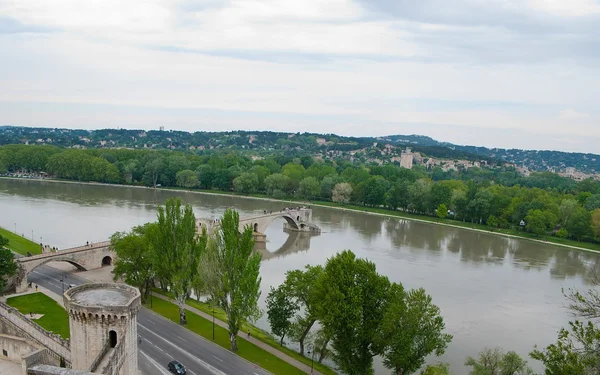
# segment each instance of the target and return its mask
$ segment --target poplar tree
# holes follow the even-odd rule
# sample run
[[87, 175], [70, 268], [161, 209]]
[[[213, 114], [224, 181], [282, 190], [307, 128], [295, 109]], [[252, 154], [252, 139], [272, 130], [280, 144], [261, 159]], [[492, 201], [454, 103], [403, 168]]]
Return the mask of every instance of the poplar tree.
[[206, 253], [201, 262], [200, 271], [205, 281], [207, 289], [216, 305], [226, 312], [231, 347], [231, 351], [237, 351], [237, 334], [243, 322], [257, 319], [260, 315], [258, 304], [261, 278], [259, 276], [261, 257], [259, 253], [253, 253], [254, 241], [252, 235], [252, 228], [247, 225], [240, 234], [239, 229], [239, 215], [235, 210], [227, 209], [220, 222], [220, 227], [209, 239]]
[[180, 324], [186, 324], [185, 301], [189, 296], [195, 276], [198, 270], [200, 257], [206, 246], [207, 235], [204, 231], [201, 235], [197, 235], [195, 217], [190, 205], [186, 205], [182, 208], [180, 199], [171, 198], [166, 203], [164, 207], [158, 206], [158, 221], [156, 230], [152, 231], [152, 241], [154, 252], [154, 264], [156, 268], [157, 275], [168, 284], [179, 308]]

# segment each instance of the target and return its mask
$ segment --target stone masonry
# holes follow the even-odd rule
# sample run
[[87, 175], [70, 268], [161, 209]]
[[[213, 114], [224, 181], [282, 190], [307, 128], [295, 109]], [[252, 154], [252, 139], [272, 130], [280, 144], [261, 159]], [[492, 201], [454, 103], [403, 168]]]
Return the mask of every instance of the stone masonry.
[[59, 261], [67, 262], [82, 270], [87, 270], [100, 268], [104, 265], [111, 264], [117, 255], [111, 250], [109, 241], [105, 242], [90, 244], [70, 249], [61, 250], [54, 253], [49, 253], [20, 258], [16, 259], [19, 269], [16, 280], [16, 292], [20, 293], [27, 290], [27, 276], [36, 268], [50, 262]]
[[[69, 320], [71, 336], [71, 366], [74, 370], [123, 375], [138, 375], [137, 350], [137, 315], [141, 305], [140, 293], [136, 288], [123, 284], [85, 284], [66, 291], [64, 295], [64, 303], [69, 315]], [[116, 358], [116, 361], [102, 359], [106, 358]], [[120, 364], [120, 368], [114, 368], [115, 364]]]

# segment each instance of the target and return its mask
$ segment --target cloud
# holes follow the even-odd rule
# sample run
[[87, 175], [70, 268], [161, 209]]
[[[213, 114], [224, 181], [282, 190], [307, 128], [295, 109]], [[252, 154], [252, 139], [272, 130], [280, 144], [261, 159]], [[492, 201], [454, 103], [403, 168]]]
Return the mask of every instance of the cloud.
[[[505, 133], [507, 142], [516, 141], [516, 133], [579, 137], [586, 134], [598, 136], [600, 77], [597, 73], [600, 54], [600, 14], [594, 1], [488, 0], [458, 0], [450, 6], [443, 0], [328, 0], [230, 0], [76, 1], [0, 0], [0, 49], [11, 52], [0, 61], [0, 102], [9, 107], [18, 102], [32, 105], [0, 112], [0, 123], [43, 125], [78, 124], [82, 127], [107, 126], [155, 126], [159, 120], [189, 130], [214, 126], [215, 130], [249, 126], [294, 131], [305, 129], [351, 135], [397, 133], [396, 129], [422, 129], [435, 138], [446, 137], [486, 140], [485, 134], [495, 134], [489, 141], [502, 141], [497, 132]], [[573, 143], [573, 147], [590, 147], [589, 142]], [[540, 144], [556, 144], [544, 135]], [[147, 116], [155, 110], [162, 111], [160, 116]], [[62, 109], [53, 113], [50, 102]], [[470, 133], [483, 135], [474, 139]], [[137, 108], [123, 112], [120, 108]]]
[[588, 114], [579, 112], [573, 109], [564, 109], [566, 110], [561, 110], [559, 114], [559, 118], [567, 120], [569, 120], [586, 119], [592, 117]]

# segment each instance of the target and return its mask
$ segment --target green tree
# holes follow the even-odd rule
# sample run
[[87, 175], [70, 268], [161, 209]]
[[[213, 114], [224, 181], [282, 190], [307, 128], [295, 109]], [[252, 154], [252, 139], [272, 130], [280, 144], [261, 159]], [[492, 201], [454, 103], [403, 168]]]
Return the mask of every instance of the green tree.
[[280, 337], [280, 345], [283, 346], [283, 341], [285, 337], [289, 332], [292, 326], [292, 319], [299, 307], [294, 301], [289, 292], [286, 290], [285, 285], [281, 285], [276, 289], [272, 287], [268, 295], [266, 300], [268, 319], [272, 333]]
[[292, 183], [289, 177], [279, 173], [275, 173], [265, 178], [265, 186], [267, 195], [274, 196], [275, 192], [280, 191], [286, 193], [291, 192]]
[[199, 181], [197, 172], [187, 169], [186, 170], [182, 170], [176, 173], [176, 184], [181, 187], [188, 188], [193, 188], [199, 186]]
[[1, 235], [0, 236], [0, 291], [4, 290], [6, 283], [6, 278], [13, 276], [17, 270], [17, 265], [15, 261], [14, 263], [14, 258], [13, 254], [7, 247], [9, 240]]
[[144, 167], [145, 171], [143, 179], [146, 184], [152, 186], [156, 186], [158, 181], [159, 177], [165, 168], [165, 163], [163, 157], [157, 155], [157, 157], [147, 162]]
[[261, 165], [254, 165], [248, 172], [253, 173], [257, 176], [258, 180], [258, 184], [257, 189], [261, 191], [265, 189], [264, 182], [266, 178], [267, 177], [271, 174], [270, 170], [266, 167]]
[[194, 276], [197, 271], [200, 256], [206, 246], [207, 236], [205, 230], [200, 237], [196, 231], [196, 223], [194, 214], [191, 206], [187, 205], [182, 209], [180, 199], [171, 198], [162, 206], [158, 206], [158, 220], [156, 230], [150, 230], [152, 245], [155, 250], [152, 264], [158, 277], [167, 282], [179, 308], [180, 324], [186, 324], [185, 301], [190, 293]]
[[298, 192], [297, 191], [298, 196], [307, 199], [312, 199], [318, 196], [320, 192], [320, 185], [318, 181], [315, 177], [309, 176], [301, 180], [299, 185]]
[[151, 290], [154, 274], [151, 262], [155, 259], [151, 245], [152, 232], [157, 230], [157, 223], [149, 223], [142, 226], [136, 226], [129, 233], [123, 232], [117, 232], [111, 236], [111, 245], [117, 255], [113, 272], [115, 281], [120, 278], [128, 284], [135, 286], [140, 290], [142, 303], [146, 303], [147, 299]]
[[573, 199], [564, 199], [561, 203], [559, 207], [559, 211], [560, 221], [562, 226], [566, 226], [569, 222], [570, 218], [577, 209], [578, 205], [577, 201]]
[[320, 184], [320, 194], [321, 198], [328, 200], [332, 199], [332, 191], [336, 184], [342, 182], [340, 178], [338, 176], [334, 175], [330, 175], [323, 178]]
[[385, 204], [385, 199], [386, 193], [388, 189], [388, 183], [383, 177], [379, 176], [375, 176], [370, 178], [365, 184], [364, 189], [364, 203], [370, 205], [375, 206], [379, 206]]
[[304, 166], [300, 164], [292, 163], [286, 163], [282, 168], [281, 173], [289, 178], [295, 188], [296, 188], [304, 176], [305, 170]]
[[449, 368], [449, 364], [445, 363], [439, 363], [435, 365], [427, 365], [423, 371], [422, 370], [421, 375], [451, 375]]
[[199, 187], [203, 189], [210, 189], [214, 186], [214, 182], [215, 174], [212, 167], [207, 164], [203, 164], [205, 165], [200, 165], [197, 169], [198, 176], [199, 180]]
[[600, 208], [594, 210], [591, 214], [591, 227], [592, 231], [597, 238], [600, 238]]
[[441, 204], [437, 207], [436, 212], [436, 216], [439, 218], [443, 219], [447, 217], [448, 215], [448, 209], [446, 205], [445, 204]]
[[556, 236], [560, 238], [566, 238], [568, 236], [568, 232], [565, 228], [561, 228], [556, 232]]
[[489, 226], [494, 228], [498, 226], [500, 222], [498, 218], [494, 215], [490, 215], [487, 219], [486, 221]]
[[567, 231], [579, 241], [580, 241], [582, 237], [590, 233], [591, 229], [591, 216], [589, 212], [583, 208], [578, 208], [573, 214], [568, 224], [565, 228]]
[[256, 174], [249, 172], [245, 172], [233, 180], [233, 183], [235, 191], [245, 194], [249, 194], [255, 192], [258, 186], [259, 182], [258, 177]]
[[534, 351], [530, 353], [531, 357], [540, 361], [545, 365], [545, 375], [574, 374], [596, 374], [600, 369], [600, 355], [597, 350], [600, 345], [600, 331], [592, 321], [600, 318], [600, 293], [594, 288], [590, 288], [585, 294], [573, 289], [562, 292], [569, 302], [568, 307], [576, 319], [582, 318], [588, 321], [584, 323], [579, 320], [569, 322], [569, 329], [562, 328], [559, 332], [557, 342], [541, 350], [536, 347]]
[[290, 296], [303, 314], [298, 314], [295, 319], [291, 328], [290, 336], [293, 340], [298, 342], [300, 347], [300, 354], [304, 356], [305, 345], [305, 341], [310, 331], [318, 318], [317, 314], [319, 302], [317, 292], [318, 281], [324, 272], [322, 266], [311, 266], [307, 265], [304, 270], [294, 270], [286, 272], [286, 278], [284, 282], [285, 287]]
[[431, 296], [427, 295], [424, 289], [412, 290], [405, 293], [401, 285], [393, 283], [391, 287], [387, 299], [387, 306], [379, 330], [384, 348], [383, 357], [384, 366], [394, 371], [394, 374], [405, 375], [416, 372], [425, 362], [425, 357], [433, 353], [438, 356], [443, 354], [448, 344], [452, 339], [451, 335], [443, 333], [445, 326], [439, 307], [433, 304]]
[[258, 319], [261, 313], [258, 307], [258, 299], [260, 295], [260, 284], [261, 280], [259, 276], [261, 257], [259, 253], [253, 253], [254, 241], [252, 235], [252, 230], [251, 226], [246, 226], [240, 236], [239, 229], [239, 215], [235, 210], [227, 209], [222, 218], [219, 230], [210, 238], [207, 248], [206, 264], [200, 270], [206, 277], [207, 288], [213, 299], [226, 313], [231, 347], [231, 351], [237, 351], [237, 335], [243, 321]]
[[526, 229], [537, 235], [544, 235], [546, 232], [546, 217], [542, 211], [538, 209], [534, 210], [530, 210], [525, 218], [526, 224]]
[[479, 354], [477, 359], [469, 356], [466, 360], [465, 365], [473, 368], [469, 373], [469, 375], [528, 375], [533, 374], [532, 370], [528, 367], [526, 361], [524, 360], [514, 352], [510, 351], [508, 353], [504, 353], [500, 348], [484, 348]]
[[394, 210], [398, 208], [405, 210], [408, 208], [409, 202], [409, 190], [410, 182], [406, 180], [398, 180], [392, 187], [388, 192], [387, 199], [387, 205]]
[[569, 322], [570, 327], [570, 331], [564, 328], [559, 331], [557, 342], [548, 346], [541, 350], [536, 349], [530, 353], [531, 357], [542, 362], [545, 367], [545, 375], [552, 375], [577, 374], [597, 374], [600, 369], [600, 356], [597, 349], [600, 345], [600, 332], [592, 322], [584, 323], [580, 321]]
[[588, 211], [592, 211], [596, 209], [600, 208], [600, 194], [595, 194], [586, 199], [584, 206]]
[[333, 333], [331, 342], [333, 350], [333, 360], [342, 372], [349, 375], [373, 375], [373, 357], [382, 352], [381, 341], [377, 339], [379, 325], [384, 315], [384, 307], [390, 286], [389, 280], [376, 272], [374, 263], [364, 259], [357, 259], [351, 251], [347, 250], [327, 260], [323, 275], [318, 282], [317, 293], [317, 300], [321, 301], [319, 311], [320, 322], [326, 331]]

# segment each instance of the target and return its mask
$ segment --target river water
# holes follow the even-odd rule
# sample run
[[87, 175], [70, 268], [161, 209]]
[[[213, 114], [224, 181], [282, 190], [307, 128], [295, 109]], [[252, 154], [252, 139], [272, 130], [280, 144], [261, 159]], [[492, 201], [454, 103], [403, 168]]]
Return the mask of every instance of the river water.
[[[376, 264], [378, 272], [389, 277], [391, 281], [404, 283], [405, 288], [424, 287], [442, 311], [449, 332], [455, 337], [441, 360], [448, 363], [456, 375], [467, 374], [463, 364], [466, 356], [474, 356], [484, 347], [498, 346], [507, 350], [513, 350], [525, 357], [537, 345], [544, 346], [555, 341], [558, 329], [570, 320], [560, 288], [588, 289], [593, 272], [600, 264], [600, 255], [567, 249], [543, 243], [514, 239], [468, 230], [326, 208], [313, 207], [313, 220], [322, 230], [322, 235], [288, 234], [282, 231], [283, 220], [276, 220], [266, 231], [268, 242], [261, 267], [262, 287], [261, 306], [270, 288], [283, 282], [286, 271], [310, 265], [324, 264], [329, 257], [344, 249], [350, 249], [359, 257], [367, 258]], [[264, 210], [274, 211], [286, 207], [285, 203], [234, 197], [138, 188], [49, 182], [44, 181], [0, 179], [0, 225], [39, 242], [62, 249], [83, 244], [87, 241], [96, 242], [105, 240], [116, 231], [123, 231], [156, 219], [156, 206], [175, 196], [192, 205], [197, 217], [218, 218], [227, 207], [234, 207], [243, 216], [259, 214]], [[377, 362], [376, 375], [390, 373]], [[268, 330], [265, 316], [256, 324]], [[539, 364], [529, 360], [531, 366], [540, 371]]]

